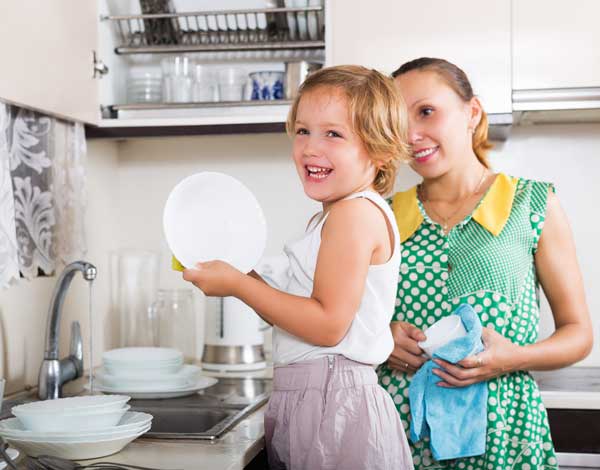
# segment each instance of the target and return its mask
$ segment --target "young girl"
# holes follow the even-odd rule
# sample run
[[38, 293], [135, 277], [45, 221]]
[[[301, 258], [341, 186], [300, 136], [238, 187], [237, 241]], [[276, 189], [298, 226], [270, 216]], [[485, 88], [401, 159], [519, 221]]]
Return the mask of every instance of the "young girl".
[[293, 274], [286, 293], [266, 285], [254, 271], [248, 276], [221, 261], [199, 263], [196, 269], [185, 270], [183, 277], [211, 296], [234, 296], [245, 302], [274, 327], [273, 342], [274, 373], [272, 394], [265, 417], [266, 444], [271, 469], [413, 469], [412, 461], [403, 428], [391, 398], [378, 384], [373, 366], [384, 362], [392, 351], [394, 343], [389, 325], [393, 311], [400, 258], [399, 236], [393, 214], [381, 195], [392, 190], [398, 160], [406, 158], [405, 132], [407, 127], [403, 104], [390, 79], [375, 71], [356, 66], [341, 66], [323, 69], [309, 76], [302, 86], [289, 114], [287, 129], [293, 140], [293, 159], [305, 192], [312, 199], [322, 202], [323, 211], [311, 220], [304, 237], [285, 246]]

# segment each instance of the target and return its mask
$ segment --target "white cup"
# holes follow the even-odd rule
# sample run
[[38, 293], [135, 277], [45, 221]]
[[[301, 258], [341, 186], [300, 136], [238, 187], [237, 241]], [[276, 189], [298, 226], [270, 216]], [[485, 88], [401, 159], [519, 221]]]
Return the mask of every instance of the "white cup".
[[432, 325], [424, 332], [427, 339], [424, 341], [418, 342], [419, 347], [423, 350], [428, 357], [432, 358], [435, 351], [455, 339], [465, 336], [467, 333], [465, 329], [460, 316], [453, 314], [441, 319]]

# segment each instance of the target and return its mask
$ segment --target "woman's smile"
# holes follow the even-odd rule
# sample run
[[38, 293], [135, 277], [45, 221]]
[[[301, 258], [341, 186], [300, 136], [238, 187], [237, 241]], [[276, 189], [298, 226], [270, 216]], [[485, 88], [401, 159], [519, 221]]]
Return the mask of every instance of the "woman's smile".
[[427, 162], [433, 158], [437, 153], [439, 149], [439, 146], [433, 146], [435, 147], [421, 148], [413, 152], [412, 157], [415, 162], [419, 164], [423, 164]]

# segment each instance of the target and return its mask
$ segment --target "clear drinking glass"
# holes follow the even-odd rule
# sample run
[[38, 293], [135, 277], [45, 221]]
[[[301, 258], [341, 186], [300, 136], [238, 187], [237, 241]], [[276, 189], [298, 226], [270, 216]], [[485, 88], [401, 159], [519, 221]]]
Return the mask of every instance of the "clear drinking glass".
[[196, 319], [192, 294], [192, 289], [159, 289], [157, 295], [156, 300], [151, 307], [153, 317], [157, 318], [158, 322], [158, 330], [159, 346], [172, 348], [180, 350], [184, 355], [186, 362], [193, 362], [196, 354]]
[[185, 56], [176, 56], [163, 59], [161, 63], [162, 68], [163, 86], [163, 102], [192, 102], [192, 94], [193, 74], [194, 62]]
[[112, 283], [112, 304], [119, 318], [120, 332], [119, 347], [158, 346], [159, 340], [158, 336], [159, 326], [154, 313], [150, 308], [155, 297], [158, 286], [159, 260], [159, 254], [151, 251], [135, 250], [122, 250], [111, 254], [110, 260]]

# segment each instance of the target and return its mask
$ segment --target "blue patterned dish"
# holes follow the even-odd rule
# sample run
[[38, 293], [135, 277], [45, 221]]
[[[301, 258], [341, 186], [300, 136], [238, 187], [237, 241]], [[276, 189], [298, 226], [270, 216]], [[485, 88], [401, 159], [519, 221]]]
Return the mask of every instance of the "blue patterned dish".
[[248, 74], [252, 82], [252, 89], [251, 100], [278, 100], [284, 98], [284, 87], [283, 82], [284, 72], [278, 71], [261, 71]]

